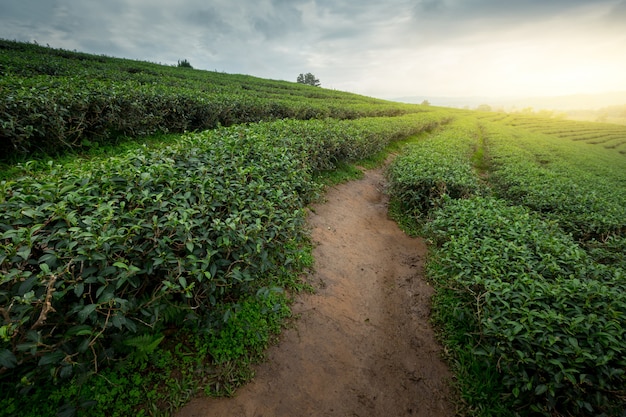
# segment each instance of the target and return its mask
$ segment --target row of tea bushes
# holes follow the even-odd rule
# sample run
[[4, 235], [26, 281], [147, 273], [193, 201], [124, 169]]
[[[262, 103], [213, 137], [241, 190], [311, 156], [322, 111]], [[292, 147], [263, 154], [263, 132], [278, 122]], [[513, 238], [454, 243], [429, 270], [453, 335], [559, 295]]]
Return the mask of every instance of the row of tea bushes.
[[98, 56], [54, 49], [34, 45], [0, 40], [0, 151], [0, 159], [8, 159], [14, 155], [28, 155], [37, 150], [51, 154], [72, 150], [80, 150], [96, 144], [109, 144], [121, 136], [135, 136], [157, 133], [194, 131], [243, 123], [290, 118], [306, 120], [327, 118], [354, 119], [361, 117], [394, 116], [422, 111], [425, 107], [392, 102], [289, 82], [267, 80], [254, 77], [172, 67], [150, 63]]
[[40, 380], [59, 381], [78, 373], [92, 372], [123, 357], [144, 335], [158, 344], [170, 328], [188, 327], [193, 332], [219, 332], [225, 307], [266, 287], [280, 285], [280, 277], [289, 272], [299, 254], [303, 236], [304, 206], [317, 190], [311, 179], [312, 172], [340, 159], [365, 157], [390, 141], [432, 127], [436, 120], [414, 116], [343, 121], [280, 121], [225, 128], [186, 135], [173, 145], [140, 149], [109, 158], [51, 167], [51, 171], [36, 177], [27, 176], [0, 183], [0, 383], [4, 388], [28, 385]]
[[621, 235], [626, 229], [626, 159], [621, 155], [583, 143], [572, 142], [546, 135], [513, 133], [510, 129], [495, 125], [491, 125], [486, 128], [488, 132], [489, 154], [491, 167], [490, 180], [497, 194], [516, 204], [524, 205], [558, 221], [564, 229], [578, 239], [586, 240], [597, 239], [603, 240], [612, 235]]
[[497, 370], [502, 386], [503, 400], [508, 406], [510, 415], [600, 415], [616, 415], [623, 410], [626, 388], [626, 272], [622, 269], [596, 263], [572, 238], [553, 223], [542, 220], [538, 214], [503, 200], [477, 197], [469, 199], [451, 201], [434, 215], [426, 230], [434, 245], [429, 265], [429, 275], [439, 289], [438, 317], [456, 337], [457, 348], [470, 355], [476, 366]]
[[[419, 219], [432, 248], [427, 271], [438, 291], [434, 301], [434, 316], [444, 332], [445, 342], [455, 361], [465, 400], [473, 415], [618, 415], [624, 411], [626, 394], [626, 273], [617, 260], [623, 238], [623, 208], [626, 204], [619, 182], [623, 177], [621, 162], [581, 147], [567, 148], [571, 142], [539, 135], [527, 137], [527, 132], [514, 130], [494, 122], [487, 124], [468, 117], [446, 126], [409, 148], [390, 166], [391, 196], [400, 200], [408, 215]], [[593, 247], [576, 239], [587, 233], [610, 235], [606, 243], [617, 247], [613, 253], [600, 241]], [[576, 169], [577, 163], [586, 166], [586, 171]], [[481, 152], [481, 165], [477, 165], [477, 152]], [[597, 219], [606, 219], [600, 229]]]
[[391, 164], [388, 170], [388, 176], [390, 183], [389, 190], [391, 197], [402, 203], [405, 211], [416, 217], [426, 216], [432, 210], [442, 205], [446, 197], [457, 198], [467, 197], [482, 192], [483, 187], [475, 173], [471, 158], [479, 145], [480, 139], [480, 131], [475, 120], [471, 118], [457, 118], [442, 129], [438, 130], [424, 140], [416, 144], [408, 146]]

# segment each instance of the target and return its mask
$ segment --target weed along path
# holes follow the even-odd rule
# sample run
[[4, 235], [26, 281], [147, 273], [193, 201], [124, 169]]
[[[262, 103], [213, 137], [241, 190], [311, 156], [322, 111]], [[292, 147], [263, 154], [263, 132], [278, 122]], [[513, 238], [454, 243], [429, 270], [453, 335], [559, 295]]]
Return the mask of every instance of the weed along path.
[[423, 278], [423, 262], [426, 248], [422, 240], [407, 237], [387, 215], [387, 202], [383, 191], [383, 176], [380, 170], [366, 171], [364, 178], [331, 188], [327, 193], [325, 202], [313, 206], [309, 218], [314, 243], [315, 271], [308, 277], [317, 293], [299, 295], [293, 307], [299, 318], [293, 327], [284, 331], [278, 344], [269, 349], [267, 360], [258, 366], [254, 380], [238, 390], [233, 398], [196, 398], [178, 413], [178, 417], [215, 417], [382, 416], [414, 416], [443, 417], [455, 415], [448, 385], [451, 375], [440, 357], [441, 349], [428, 322], [431, 290]]

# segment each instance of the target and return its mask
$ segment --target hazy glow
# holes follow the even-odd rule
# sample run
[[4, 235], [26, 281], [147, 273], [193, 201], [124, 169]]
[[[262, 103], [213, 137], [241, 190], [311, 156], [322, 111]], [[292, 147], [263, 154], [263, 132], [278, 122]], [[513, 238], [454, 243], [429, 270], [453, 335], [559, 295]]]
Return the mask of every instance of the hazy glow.
[[380, 95], [391, 92], [391, 96], [406, 94], [408, 84], [421, 95], [458, 96], [542, 96], [614, 91], [626, 91], [626, 55], [622, 52], [626, 46], [626, 28], [603, 27], [601, 18], [610, 11], [600, 6], [600, 10], [585, 8], [578, 10], [574, 13], [541, 22], [531, 22], [493, 30], [489, 27], [479, 28], [454, 38], [425, 47], [416, 44], [412, 56], [401, 57], [405, 50], [388, 60], [391, 64], [378, 69], [381, 75], [388, 72], [393, 82], [386, 83], [383, 88], [378, 85], [374, 95]]

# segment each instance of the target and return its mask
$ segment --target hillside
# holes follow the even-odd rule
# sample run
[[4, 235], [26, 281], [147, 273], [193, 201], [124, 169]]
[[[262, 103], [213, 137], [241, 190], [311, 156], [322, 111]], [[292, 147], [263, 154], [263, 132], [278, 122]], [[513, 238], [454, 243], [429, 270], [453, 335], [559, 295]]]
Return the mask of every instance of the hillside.
[[[86, 416], [171, 415], [194, 395], [229, 396], [253, 377], [253, 367], [280, 332], [298, 295], [315, 288], [306, 281], [316, 261], [307, 218], [328, 184], [362, 175], [361, 166], [382, 166], [392, 151], [394, 159], [385, 170], [390, 215], [410, 233], [422, 235], [429, 246], [425, 274], [434, 291], [432, 313], [423, 299], [409, 298], [366, 301], [409, 311], [417, 308], [435, 324], [457, 384], [459, 407], [467, 416], [507, 416], [624, 415], [626, 400], [626, 126], [607, 123], [577, 122], [531, 114], [484, 112], [395, 103], [317, 87], [84, 54], [0, 40], [0, 155], [4, 172], [0, 184], [0, 416]], [[343, 297], [358, 291], [365, 268], [347, 268], [356, 273]], [[406, 343], [411, 349], [398, 358], [426, 355], [418, 343]], [[383, 198], [378, 194], [358, 201], [378, 205]], [[372, 398], [358, 397], [370, 410], [377, 407]], [[369, 317], [359, 317], [361, 330], [373, 325]], [[319, 381], [319, 387], [332, 387], [333, 379]], [[385, 228], [369, 235], [385, 238]], [[393, 321], [383, 325], [391, 330], [399, 328]], [[419, 383], [413, 374], [404, 384]], [[397, 286], [408, 286], [404, 275]]]
[[81, 53], [4, 40], [0, 40], [0, 113], [3, 121], [0, 132], [0, 161], [17, 154], [27, 154], [37, 151], [52, 153], [112, 142], [119, 136], [147, 135], [162, 132], [178, 133], [259, 121], [287, 118], [304, 120], [325, 118], [352, 119], [368, 116], [393, 116], [420, 111], [419, 107], [390, 102], [291, 82], [266, 80], [245, 75], [233, 75]]
[[[156, 409], [173, 413], [188, 390], [227, 395], [250, 378], [250, 365], [259, 359], [289, 313], [291, 295], [307, 288], [300, 276], [311, 264], [311, 246], [304, 223], [307, 204], [319, 195], [321, 187], [315, 175], [381, 152], [391, 142], [434, 129], [449, 117], [426, 107], [403, 105], [304, 85], [95, 56], [2, 41], [0, 99], [2, 122], [2, 155], [7, 172], [0, 186], [0, 415], [40, 416], [61, 414], [114, 415], [141, 415]], [[165, 139], [115, 146], [123, 138], [135, 139], [158, 132], [170, 134]], [[90, 152], [103, 147], [110, 149], [104, 154]], [[180, 372], [168, 378], [170, 369]]]

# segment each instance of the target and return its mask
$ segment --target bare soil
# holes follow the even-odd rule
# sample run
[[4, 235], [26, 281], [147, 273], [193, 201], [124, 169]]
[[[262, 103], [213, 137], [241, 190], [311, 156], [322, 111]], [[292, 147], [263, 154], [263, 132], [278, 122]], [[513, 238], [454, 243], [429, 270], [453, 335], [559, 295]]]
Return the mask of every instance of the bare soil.
[[268, 349], [267, 360], [258, 366], [254, 380], [238, 390], [233, 398], [195, 398], [178, 413], [177, 417], [221, 417], [374, 416], [403, 416], [444, 417], [456, 415], [449, 384], [452, 376], [441, 358], [442, 349], [435, 339], [433, 330], [429, 323], [431, 288], [423, 277], [423, 266], [426, 250], [423, 240], [406, 236], [387, 215], [387, 202], [381, 169], [366, 171], [363, 179], [329, 188], [324, 202], [313, 206], [308, 220], [314, 242], [315, 271], [307, 278], [316, 289], [316, 293], [298, 295], [292, 309], [299, 317], [294, 326], [284, 331], [278, 344]]

